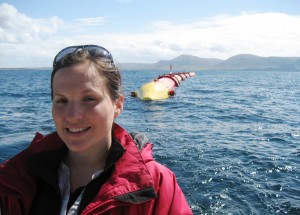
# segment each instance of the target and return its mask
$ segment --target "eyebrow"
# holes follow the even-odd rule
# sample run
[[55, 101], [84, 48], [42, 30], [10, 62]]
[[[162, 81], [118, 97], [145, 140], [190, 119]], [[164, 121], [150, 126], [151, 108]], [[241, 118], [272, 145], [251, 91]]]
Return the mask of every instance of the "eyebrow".
[[[82, 94], [93, 92], [95, 92], [95, 91], [90, 89], [86, 89], [80, 92]], [[54, 96], [65, 96], [65, 94], [60, 92], [56, 93], [55, 92], [54, 90], [53, 95]]]

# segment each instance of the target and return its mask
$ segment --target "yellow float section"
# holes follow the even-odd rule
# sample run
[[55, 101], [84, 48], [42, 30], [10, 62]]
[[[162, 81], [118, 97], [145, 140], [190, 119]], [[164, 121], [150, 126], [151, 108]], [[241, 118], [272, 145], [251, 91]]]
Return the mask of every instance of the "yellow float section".
[[139, 96], [141, 100], [156, 100], [165, 99], [169, 98], [169, 90], [166, 85], [158, 81], [152, 81], [142, 86], [139, 90]]

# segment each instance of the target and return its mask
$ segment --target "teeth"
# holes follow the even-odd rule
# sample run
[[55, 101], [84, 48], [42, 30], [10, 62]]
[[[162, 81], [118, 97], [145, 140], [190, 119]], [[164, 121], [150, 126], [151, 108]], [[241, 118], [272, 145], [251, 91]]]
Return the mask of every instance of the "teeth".
[[76, 133], [77, 132], [81, 132], [85, 130], [87, 130], [87, 128], [69, 128], [68, 130], [71, 132]]

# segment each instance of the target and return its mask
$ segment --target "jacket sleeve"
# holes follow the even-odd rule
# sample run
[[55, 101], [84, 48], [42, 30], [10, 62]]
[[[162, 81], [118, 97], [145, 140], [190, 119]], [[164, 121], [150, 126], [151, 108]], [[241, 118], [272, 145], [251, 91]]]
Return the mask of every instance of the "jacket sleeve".
[[154, 182], [155, 189], [158, 195], [155, 205], [155, 214], [181, 215], [191, 215], [192, 212], [179, 185], [173, 172], [164, 166], [154, 161], [153, 161], [149, 170]]
[[[30, 176], [27, 170], [26, 162], [31, 153], [29, 148], [26, 149], [11, 158], [0, 165], [0, 215], [23, 215], [28, 213], [31, 202], [32, 202], [33, 196], [36, 190], [35, 183], [34, 179]], [[33, 142], [41, 138], [41, 135], [37, 134]]]
[[30, 177], [24, 169], [26, 169], [25, 165], [21, 164], [19, 166], [14, 164], [15, 163], [15, 159], [19, 157], [18, 154], [17, 156], [0, 165], [0, 201], [1, 215], [20, 215], [27, 214], [31, 200], [30, 196], [32, 196], [35, 191], [35, 187], [32, 180], [30, 180]]
[[0, 211], [1, 211], [0, 215], [21, 215], [26, 214], [23, 196], [14, 187], [14, 183], [17, 186], [22, 183], [18, 174], [11, 174], [13, 169], [16, 169], [12, 166], [8, 165], [1, 165], [0, 168]]
[[5, 193], [10, 194], [5, 196], [1, 194], [0, 195], [0, 215], [24, 215], [26, 214], [25, 210], [25, 206], [23, 202], [24, 202], [21, 196], [17, 193], [15, 193], [10, 190], [8, 190], [0, 185], [0, 187], [1, 193]]
[[28, 170], [27, 162], [30, 157], [37, 153], [47, 151], [54, 151], [59, 149], [63, 144], [62, 140], [59, 137], [56, 132], [55, 132], [45, 136], [38, 133], [36, 135], [32, 141], [29, 147], [25, 149], [18, 154], [14, 156], [0, 165], [0, 215], [19, 215], [28, 214], [37, 190], [36, 179]]

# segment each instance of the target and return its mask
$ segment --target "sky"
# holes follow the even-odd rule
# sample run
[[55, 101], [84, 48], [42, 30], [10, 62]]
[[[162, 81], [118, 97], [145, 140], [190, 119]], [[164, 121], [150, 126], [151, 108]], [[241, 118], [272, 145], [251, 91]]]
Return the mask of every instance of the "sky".
[[53, 0], [49, 1], [33, 0], [0, 0], [0, 68], [39, 67], [51, 67], [53, 59], [60, 50], [70, 45], [96, 44], [104, 47], [111, 52], [116, 62], [121, 63], [154, 63], [160, 60], [169, 60], [184, 54], [205, 58], [216, 58], [224, 60], [238, 54], [252, 54], [264, 57], [274, 56], [291, 57], [300, 57], [300, 0], [294, 0], [158, 0]]

